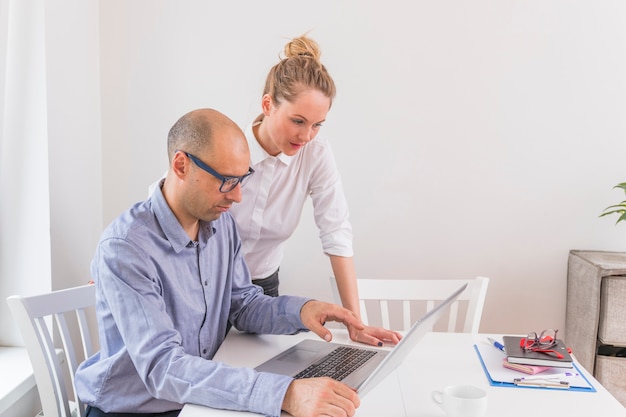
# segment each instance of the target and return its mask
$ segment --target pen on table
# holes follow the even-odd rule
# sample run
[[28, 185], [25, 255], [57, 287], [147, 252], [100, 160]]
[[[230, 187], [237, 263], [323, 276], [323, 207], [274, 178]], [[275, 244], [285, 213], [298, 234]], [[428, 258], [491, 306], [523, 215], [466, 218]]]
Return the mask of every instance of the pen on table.
[[499, 343], [499, 342], [492, 338], [488, 338], [489, 343], [491, 344], [498, 349], [503, 352], [505, 352], [505, 348], [503, 344]]
[[532, 381], [540, 380], [547, 381], [560, 381], [566, 378], [577, 377], [580, 375], [576, 373], [564, 372], [566, 373], [550, 374], [542, 376], [536, 376], [516, 378], [517, 380]]
[[521, 378], [514, 379], [514, 384], [517, 386], [540, 387], [552, 388], [567, 389], [571, 386], [568, 381], [556, 381], [555, 382], [547, 381], [542, 382], [538, 380], [525, 380]]

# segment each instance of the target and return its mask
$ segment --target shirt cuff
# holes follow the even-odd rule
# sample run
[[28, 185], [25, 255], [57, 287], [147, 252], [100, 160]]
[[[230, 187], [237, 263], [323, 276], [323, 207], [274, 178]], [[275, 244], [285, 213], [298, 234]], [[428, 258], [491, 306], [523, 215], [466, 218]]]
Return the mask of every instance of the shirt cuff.
[[293, 379], [292, 377], [276, 374], [261, 372], [258, 376], [257, 380], [253, 388], [249, 406], [250, 411], [263, 414], [267, 416], [280, 417], [282, 405], [287, 390]]
[[[301, 319], [301, 308], [312, 299], [298, 296], [289, 296], [287, 297], [280, 297], [284, 302], [280, 305], [278, 310], [279, 316], [282, 316], [296, 332], [306, 329]], [[289, 333], [289, 331], [282, 330], [284, 331], [281, 333]]]
[[353, 237], [351, 229], [343, 229], [332, 233], [324, 234], [320, 234], [321, 243], [322, 243], [323, 252], [328, 255], [333, 255], [345, 257], [353, 257]]

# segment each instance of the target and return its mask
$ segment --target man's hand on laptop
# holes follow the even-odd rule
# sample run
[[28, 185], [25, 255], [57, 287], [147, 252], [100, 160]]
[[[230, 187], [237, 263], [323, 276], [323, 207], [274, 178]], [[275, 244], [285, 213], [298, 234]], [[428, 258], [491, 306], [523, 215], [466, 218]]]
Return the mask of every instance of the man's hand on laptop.
[[360, 403], [360, 399], [355, 391], [345, 384], [334, 380], [330, 378], [306, 378], [302, 379], [293, 380], [288, 388], [282, 403], [282, 410], [287, 412], [296, 417], [331, 416], [353, 416]]
[[348, 328], [351, 340], [369, 345], [381, 347], [385, 343], [396, 345], [402, 339], [402, 335], [397, 332], [385, 329], [381, 327], [365, 326], [365, 329], [360, 330], [353, 328]]
[[300, 312], [301, 320], [306, 327], [323, 339], [327, 341], [332, 341], [332, 333], [323, 325], [329, 321], [333, 321], [342, 323], [348, 328], [349, 332], [357, 331], [361, 331], [366, 328], [363, 324], [356, 316], [353, 312], [338, 305], [314, 300], [305, 303]]

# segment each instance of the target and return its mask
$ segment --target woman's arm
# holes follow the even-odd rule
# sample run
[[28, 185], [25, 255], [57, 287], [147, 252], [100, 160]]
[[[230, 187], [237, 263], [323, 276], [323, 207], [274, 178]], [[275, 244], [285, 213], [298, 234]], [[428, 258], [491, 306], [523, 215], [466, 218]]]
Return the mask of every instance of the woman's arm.
[[360, 309], [356, 279], [356, 274], [352, 257], [345, 257], [333, 255], [329, 255], [331, 265], [341, 299], [342, 305], [346, 308], [350, 310], [360, 319]]

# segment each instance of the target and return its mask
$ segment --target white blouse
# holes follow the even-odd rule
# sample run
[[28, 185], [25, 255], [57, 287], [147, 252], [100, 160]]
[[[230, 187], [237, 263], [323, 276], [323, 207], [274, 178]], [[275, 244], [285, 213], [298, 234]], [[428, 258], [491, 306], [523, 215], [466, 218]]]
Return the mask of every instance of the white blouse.
[[242, 191], [242, 202], [231, 207], [232, 214], [236, 221], [242, 240], [245, 257], [253, 278], [264, 278], [275, 272], [280, 265], [283, 255], [285, 242], [293, 233], [298, 225], [307, 196], [312, 198], [315, 222], [320, 231], [320, 237], [324, 254], [348, 257], [353, 256], [352, 241], [352, 229], [348, 219], [349, 211], [330, 144], [318, 135], [293, 156], [283, 155], [271, 156], [258, 144], [250, 124], [245, 131], [251, 155], [251, 166], [256, 172], [247, 179]]

